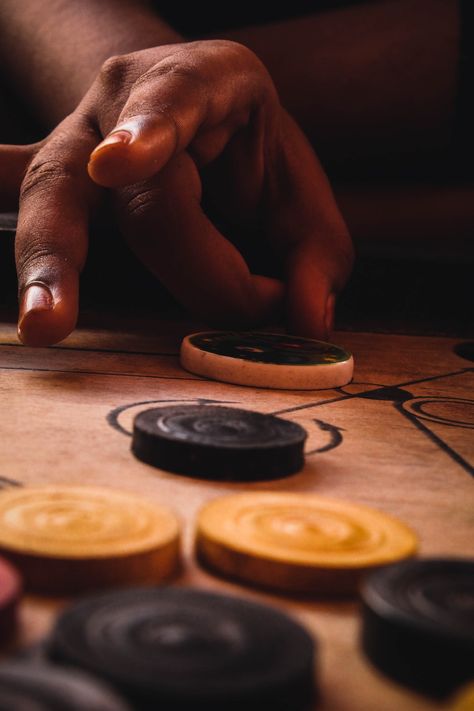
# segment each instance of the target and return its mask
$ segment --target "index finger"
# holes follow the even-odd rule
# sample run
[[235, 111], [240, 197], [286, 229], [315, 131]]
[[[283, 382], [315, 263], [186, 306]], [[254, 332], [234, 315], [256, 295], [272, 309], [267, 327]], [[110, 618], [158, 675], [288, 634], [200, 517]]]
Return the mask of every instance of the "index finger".
[[[146, 70], [134, 83], [118, 117], [112, 125], [106, 113], [101, 122], [101, 130], [108, 134], [92, 153], [89, 168], [90, 175], [97, 183], [106, 187], [118, 187], [135, 183], [153, 177], [173, 157], [192, 145], [193, 156], [201, 164], [207, 164], [220, 154], [232, 135], [248, 122], [251, 115], [269, 102], [278, 103], [276, 91], [262, 63], [250, 50], [233, 42], [217, 40], [210, 42], [192, 42], [176, 47], [171, 47], [168, 55]], [[126, 64], [127, 57], [111, 59], [111, 76], [114, 72], [113, 62]], [[106, 87], [106, 93], [114, 93], [113, 78], [110, 85]]]

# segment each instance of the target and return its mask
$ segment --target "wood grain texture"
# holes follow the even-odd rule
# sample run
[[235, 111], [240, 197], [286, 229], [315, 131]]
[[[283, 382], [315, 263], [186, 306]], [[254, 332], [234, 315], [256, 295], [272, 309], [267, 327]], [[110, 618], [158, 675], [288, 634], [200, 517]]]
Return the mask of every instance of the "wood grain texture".
[[[13, 326], [0, 324], [0, 486], [11, 486], [14, 481], [24, 484], [85, 484], [126, 490], [173, 509], [184, 528], [184, 569], [176, 581], [180, 585], [194, 585], [257, 599], [290, 612], [317, 636], [320, 643], [318, 669], [321, 690], [320, 711], [427, 711], [443, 708], [382, 678], [361, 655], [357, 644], [359, 624], [357, 601], [326, 601], [289, 595], [273, 595], [213, 576], [197, 564], [193, 552], [194, 521], [199, 507], [214, 497], [240, 491], [257, 490], [310, 492], [362, 503], [394, 515], [414, 529], [420, 538], [420, 555], [474, 555], [474, 437], [474, 364], [452, 352], [457, 339], [354, 333], [337, 333], [333, 340], [355, 353], [354, 382], [342, 389], [319, 391], [275, 391], [237, 386], [203, 380], [180, 369], [178, 358], [180, 338], [195, 329], [188, 324], [154, 321], [129, 330], [78, 331], [58, 347], [39, 350], [19, 346]], [[308, 432], [306, 468], [287, 480], [247, 484], [212, 482], [174, 475], [153, 468], [135, 459], [130, 451], [132, 416], [148, 407], [199, 401], [216, 402], [283, 416], [304, 426]], [[22, 607], [18, 646], [38, 640], [47, 632], [57, 612], [66, 601], [28, 597]]]

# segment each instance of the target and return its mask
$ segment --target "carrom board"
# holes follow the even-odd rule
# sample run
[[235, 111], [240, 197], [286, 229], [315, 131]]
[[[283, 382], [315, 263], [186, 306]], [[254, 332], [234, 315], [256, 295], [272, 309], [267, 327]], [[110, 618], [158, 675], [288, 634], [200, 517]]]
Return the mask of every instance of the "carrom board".
[[[192, 545], [195, 516], [202, 504], [217, 496], [244, 490], [312, 492], [366, 504], [398, 517], [418, 532], [421, 556], [474, 556], [474, 381], [473, 346], [457, 339], [362, 333], [336, 333], [333, 340], [353, 351], [356, 365], [353, 383], [343, 388], [320, 391], [282, 391], [242, 387], [201, 379], [182, 370], [177, 356], [181, 337], [196, 329], [189, 324], [165, 320], [105, 330], [78, 330], [59, 346], [36, 350], [19, 345], [13, 324], [0, 325], [0, 382], [2, 407], [0, 413], [0, 487], [60, 483], [99, 485], [129, 491], [172, 508], [183, 525], [184, 564], [176, 585], [194, 585], [260, 600], [289, 612], [317, 637], [319, 645], [317, 674], [320, 696], [317, 706], [322, 711], [427, 711], [445, 707], [406, 690], [378, 674], [363, 657], [358, 645], [359, 619], [357, 602], [273, 594], [220, 579], [201, 568], [194, 558]], [[151, 467], [135, 459], [130, 450], [132, 419], [141, 410], [160, 405], [198, 402], [231, 405], [279, 415], [301, 424], [308, 432], [305, 470], [289, 478], [263, 483], [219, 483], [175, 475]], [[13, 648], [34, 643], [47, 633], [64, 600], [27, 596], [21, 607], [19, 632]]]

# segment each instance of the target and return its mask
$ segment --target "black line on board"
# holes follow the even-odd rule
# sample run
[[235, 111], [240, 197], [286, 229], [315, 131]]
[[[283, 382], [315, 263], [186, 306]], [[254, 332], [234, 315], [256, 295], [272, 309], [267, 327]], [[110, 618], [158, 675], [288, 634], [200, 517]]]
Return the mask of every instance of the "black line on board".
[[[164, 357], [179, 357], [179, 352], [172, 353], [152, 352], [147, 352], [124, 350], [115, 350], [103, 348], [94, 348], [62, 346], [56, 346], [48, 346], [49, 349], [66, 352], [73, 351], [97, 353], [119, 354], [142, 355], [146, 355]], [[20, 343], [10, 343], [0, 342], [0, 346], [20, 348], [24, 348], [27, 347]]]
[[474, 372], [474, 368], [468, 367], [459, 370], [427, 377], [395, 384], [390, 386], [383, 386], [386, 387], [393, 387], [402, 388], [406, 386], [424, 383], [433, 381], [445, 378], [459, 375], [471, 372]]
[[330, 432], [330, 441], [325, 445], [319, 448], [305, 452], [306, 456], [314, 454], [327, 452], [337, 447], [342, 444], [343, 438], [342, 432], [344, 429], [318, 419], [312, 419], [313, 423], [317, 425], [323, 432]]
[[380, 386], [380, 387], [367, 391], [359, 393], [359, 397], [362, 399], [368, 399], [380, 401], [397, 402], [403, 402], [411, 400], [413, 397], [412, 393], [405, 389], [396, 387], [384, 386]]
[[436, 397], [414, 397], [406, 403], [411, 409], [402, 408], [411, 413], [417, 418], [426, 421], [461, 429], [470, 429], [474, 428], [474, 423], [472, 422], [449, 419], [441, 416], [431, 415], [423, 410], [424, 405], [445, 403], [469, 405], [474, 406], [474, 400], [447, 396], [440, 396]]
[[[277, 415], [284, 414], [322, 405], [345, 401], [346, 400], [366, 397], [365, 393], [348, 393], [338, 397], [333, 398], [326, 400], [320, 400], [316, 402], [296, 406], [275, 411], [270, 414]], [[474, 368], [465, 368], [460, 370], [428, 377], [423, 379], [419, 379], [400, 383], [380, 386], [379, 390], [388, 389], [400, 389], [407, 386], [413, 385], [453, 376], [460, 375], [465, 373], [474, 372]], [[359, 384], [363, 385], [365, 384], [354, 381], [355, 386]]]
[[203, 379], [197, 378], [172, 376], [143, 374], [123, 373], [116, 372], [98, 371], [66, 370], [51, 368], [38, 368], [15, 366], [0, 366], [0, 370], [39, 372], [46, 372], [67, 374], [76, 375], [86, 375], [109, 376], [158, 379], [189, 381], [198, 381]]
[[21, 487], [22, 483], [16, 480], [7, 477], [1, 476], [0, 477], [0, 489], [2, 489], [12, 487]]
[[[413, 414], [403, 408], [403, 404], [410, 401], [408, 397], [402, 399], [397, 397], [397, 400], [390, 400], [396, 409], [400, 412], [446, 454], [472, 476], [474, 476], [474, 469], [467, 461], [427, 427]], [[474, 368], [470, 367], [459, 370], [427, 377], [379, 387], [376, 399], [383, 400], [382, 395], [384, 390], [399, 393], [404, 387], [442, 379], [474, 372]], [[369, 394], [365, 393], [349, 393], [339, 397], [296, 406], [276, 411], [270, 414], [278, 415], [285, 414], [310, 408], [312, 408], [356, 398], [365, 399], [371, 396], [369, 390]], [[355, 382], [354, 384], [364, 385], [364, 383], [359, 383]], [[316, 449], [309, 454], [315, 453]]]
[[474, 467], [469, 464], [468, 462], [437, 435], [422, 422], [417, 416], [403, 408], [400, 403], [394, 403], [395, 408], [424, 434], [436, 445], [453, 460], [458, 464], [469, 474], [474, 478]]

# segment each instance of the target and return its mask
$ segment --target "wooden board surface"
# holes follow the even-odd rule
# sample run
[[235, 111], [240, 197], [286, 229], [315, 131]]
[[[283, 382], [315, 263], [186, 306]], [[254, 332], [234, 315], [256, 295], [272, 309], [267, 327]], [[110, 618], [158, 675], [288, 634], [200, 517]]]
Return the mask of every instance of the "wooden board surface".
[[[415, 529], [421, 539], [420, 555], [474, 555], [474, 364], [454, 352], [458, 339], [339, 332], [333, 339], [354, 352], [356, 367], [353, 383], [341, 389], [321, 391], [270, 391], [206, 381], [181, 370], [177, 356], [181, 337], [193, 329], [191, 325], [156, 320], [137, 329], [80, 330], [56, 348], [34, 349], [19, 346], [13, 325], [0, 324], [0, 486], [48, 483], [93, 484], [132, 492], [173, 508], [183, 524], [184, 568], [176, 583], [230, 592], [267, 602], [292, 613], [317, 637], [319, 644], [318, 676], [321, 693], [317, 708], [323, 711], [423, 711], [445, 708], [391, 683], [374, 671], [358, 649], [359, 618], [357, 601], [332, 601], [270, 594], [222, 580], [200, 568], [193, 557], [192, 544], [195, 515], [202, 504], [215, 496], [243, 490], [308, 491], [370, 505], [397, 516]], [[305, 469], [299, 474], [279, 481], [247, 484], [216, 483], [172, 475], [137, 461], [130, 452], [130, 433], [134, 414], [157, 404], [192, 403], [203, 401], [237, 406], [280, 415], [303, 425], [309, 433]], [[34, 642], [46, 634], [57, 611], [66, 601], [29, 596], [22, 606], [17, 648]]]

